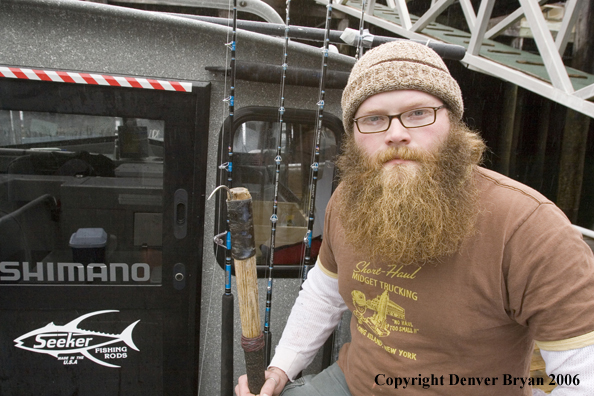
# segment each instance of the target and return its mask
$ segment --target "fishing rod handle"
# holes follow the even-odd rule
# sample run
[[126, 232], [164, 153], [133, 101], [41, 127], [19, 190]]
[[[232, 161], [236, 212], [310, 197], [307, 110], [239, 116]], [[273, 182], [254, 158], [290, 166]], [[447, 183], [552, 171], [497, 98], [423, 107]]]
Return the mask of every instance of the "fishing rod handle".
[[234, 304], [234, 295], [225, 293], [222, 297], [221, 340], [221, 396], [230, 396], [234, 394], [233, 367], [233, 348]]
[[261, 333], [259, 337], [252, 339], [247, 339], [242, 336], [241, 342], [245, 358], [248, 387], [251, 393], [258, 395], [266, 380], [265, 375], [264, 359], [265, 351], [265, 342], [263, 333]]
[[264, 337], [262, 332], [260, 320], [254, 236], [252, 201], [249, 191], [242, 187], [231, 188], [231, 199], [227, 201], [227, 213], [232, 244], [232, 256], [234, 260], [240, 316], [242, 329], [241, 345], [244, 350], [249, 389], [253, 394], [258, 394], [265, 381], [264, 372]]

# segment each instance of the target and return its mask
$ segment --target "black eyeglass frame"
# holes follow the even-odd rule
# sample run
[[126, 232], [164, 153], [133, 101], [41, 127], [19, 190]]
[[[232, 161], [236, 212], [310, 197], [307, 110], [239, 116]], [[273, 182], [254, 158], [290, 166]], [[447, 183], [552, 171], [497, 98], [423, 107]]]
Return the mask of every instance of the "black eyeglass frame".
[[[370, 132], [362, 132], [358, 124], [358, 120], [369, 117], [374, 115], [368, 115], [352, 119], [355, 123], [360, 133], [365, 134], [371, 134], [385, 132], [390, 128], [391, 124], [393, 118], [397, 118], [401, 124], [404, 128], [411, 129], [423, 127], [431, 125], [436, 122], [437, 115], [437, 111], [443, 108], [448, 107], [444, 104], [437, 107], [426, 106], [428, 107], [422, 107], [410, 110], [394, 115], [378, 115], [380, 116], [384, 116], [388, 117], [388, 124], [386, 128], [381, 130]], [[433, 112], [434, 117], [433, 121], [427, 124], [417, 126], [409, 127], [405, 125], [402, 121], [401, 117], [403, 114], [422, 109], [434, 109], [434, 114]]]

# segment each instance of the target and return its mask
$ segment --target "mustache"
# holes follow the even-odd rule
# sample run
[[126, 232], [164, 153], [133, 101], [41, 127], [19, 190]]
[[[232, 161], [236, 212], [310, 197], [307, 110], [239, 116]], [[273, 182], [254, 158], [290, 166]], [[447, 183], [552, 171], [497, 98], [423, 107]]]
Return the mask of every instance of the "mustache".
[[394, 159], [399, 159], [424, 163], [436, 162], [438, 156], [434, 153], [424, 150], [403, 146], [399, 147], [391, 147], [376, 154], [371, 160], [374, 167], [380, 167], [387, 162]]

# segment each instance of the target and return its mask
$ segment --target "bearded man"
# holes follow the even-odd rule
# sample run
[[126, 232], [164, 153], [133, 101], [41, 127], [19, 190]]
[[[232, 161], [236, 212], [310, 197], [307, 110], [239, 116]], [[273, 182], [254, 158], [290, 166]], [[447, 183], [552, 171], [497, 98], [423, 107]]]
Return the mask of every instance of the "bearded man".
[[[553, 390], [553, 395], [594, 395], [594, 259], [591, 251], [561, 211], [541, 194], [515, 181], [479, 166], [485, 146], [480, 137], [462, 123], [463, 105], [460, 88], [439, 56], [426, 46], [406, 41], [394, 41], [371, 50], [355, 64], [342, 97], [343, 121], [348, 136], [338, 164], [342, 179], [326, 210], [323, 244], [315, 267], [311, 271], [296, 302], [269, 369], [260, 395], [362, 396], [392, 394], [423, 395], [533, 395], [529, 370], [534, 341], [539, 345], [549, 373], [569, 378]], [[343, 345], [337, 363], [315, 376], [293, 380], [311, 361], [346, 309], [352, 311], [351, 342]], [[235, 390], [239, 396], [249, 395], [244, 375]]]

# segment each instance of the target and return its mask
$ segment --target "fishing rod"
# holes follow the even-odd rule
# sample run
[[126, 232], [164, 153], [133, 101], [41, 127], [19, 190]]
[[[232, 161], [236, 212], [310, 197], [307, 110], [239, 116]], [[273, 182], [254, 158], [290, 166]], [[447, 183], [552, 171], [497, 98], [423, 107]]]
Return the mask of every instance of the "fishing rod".
[[[227, 241], [231, 241], [229, 248], [234, 264], [242, 332], [241, 345], [244, 350], [248, 387], [251, 393], [258, 394], [265, 381], [264, 368], [263, 370], [265, 340], [260, 325], [259, 303], [258, 292], [256, 262], [255, 234], [253, 222], [253, 207], [251, 194], [247, 188], [241, 187], [229, 188], [224, 185], [219, 185], [211, 194], [209, 199], [220, 189], [225, 189], [227, 193], [226, 205], [227, 209]], [[233, 373], [230, 373], [230, 377], [232, 385]], [[229, 392], [221, 395], [230, 396]], [[228, 392], [222, 387], [222, 391]], [[218, 235], [215, 240], [221, 236]]]
[[308, 272], [312, 266], [311, 259], [311, 254], [313, 227], [315, 219], [315, 205], [320, 156], [320, 149], [324, 109], [326, 76], [328, 67], [329, 45], [329, 35], [332, 10], [332, 0], [330, 0], [327, 6], [324, 43], [322, 51], [322, 60], [321, 73], [317, 106], [313, 153], [312, 158], [312, 164], [310, 168], [310, 182], [309, 189], [310, 191], [307, 230], [304, 240], [305, 244], [305, 250], [301, 276], [302, 284], [307, 277]]
[[364, 25], [364, 21], [365, 11], [367, 0], [362, 0], [361, 14], [359, 28], [359, 35], [357, 41], [357, 45], [355, 59], [358, 60], [363, 54], [363, 45]]
[[259, 304], [257, 278], [255, 240], [253, 220], [252, 198], [247, 188], [239, 187], [228, 190], [229, 198], [227, 202], [227, 214], [232, 243], [231, 249], [234, 263], [242, 331], [241, 344], [244, 351], [248, 386], [251, 393], [258, 394], [265, 382], [265, 377], [263, 368], [265, 339], [260, 324]]
[[[234, 317], [234, 297], [231, 290], [232, 258], [231, 247], [231, 234], [229, 228], [229, 220], [227, 219], [226, 224], [225, 277], [225, 286], [224, 293], [222, 297], [221, 330], [221, 396], [231, 396], [234, 392], [233, 367]], [[233, 141], [232, 137], [234, 121], [236, 62], [237, 20], [237, 0], [233, 0], [232, 34], [231, 41], [225, 45], [230, 52], [230, 84], [229, 97], [225, 99], [228, 103], [229, 120], [227, 133], [229, 137], [227, 153], [227, 162], [221, 165], [219, 169], [226, 170], [227, 176], [227, 188], [232, 189], [233, 151]]]
[[278, 108], [279, 122], [279, 132], [277, 136], [277, 149], [275, 159], [275, 166], [274, 189], [273, 210], [270, 218], [271, 226], [271, 230], [270, 245], [268, 261], [268, 277], [265, 314], [264, 326], [265, 348], [265, 366], [267, 367], [270, 362], [272, 345], [272, 335], [270, 329], [270, 324], [272, 300], [273, 275], [276, 232], [276, 227], [278, 220], [278, 206], [280, 175], [282, 159], [281, 152], [282, 135], [286, 135], [286, 124], [283, 119], [285, 111], [284, 103], [285, 99], [286, 74], [288, 66], [288, 45], [289, 39], [288, 34], [290, 22], [290, 4], [291, 0], [286, 0], [286, 12], [285, 33], [283, 49], [282, 68], [280, 87], [279, 110]]

